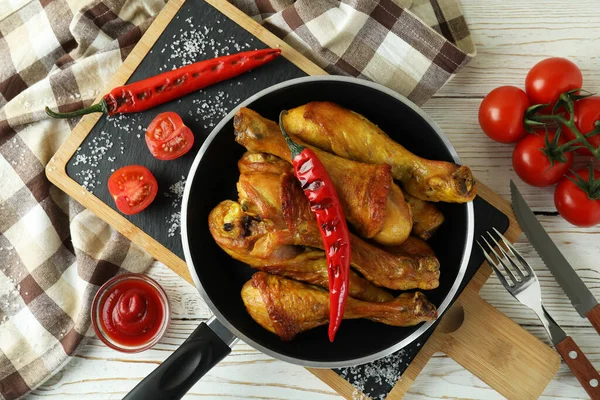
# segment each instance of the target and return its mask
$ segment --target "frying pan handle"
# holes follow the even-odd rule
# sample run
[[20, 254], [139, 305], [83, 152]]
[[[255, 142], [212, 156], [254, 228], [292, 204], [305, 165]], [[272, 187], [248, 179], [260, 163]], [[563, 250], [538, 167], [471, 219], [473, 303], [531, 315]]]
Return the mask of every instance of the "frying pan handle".
[[123, 400], [150, 400], [181, 399], [193, 385], [214, 366], [231, 352], [231, 348], [238, 339], [214, 317], [206, 323], [201, 323], [182, 345], [157, 368], [136, 386], [125, 396]]

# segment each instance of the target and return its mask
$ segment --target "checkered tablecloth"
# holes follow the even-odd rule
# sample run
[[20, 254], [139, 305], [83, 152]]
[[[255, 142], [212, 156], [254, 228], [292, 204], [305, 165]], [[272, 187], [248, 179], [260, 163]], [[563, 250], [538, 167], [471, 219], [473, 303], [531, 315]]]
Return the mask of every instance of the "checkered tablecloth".
[[475, 46], [457, 0], [347, 0], [343, 1], [291, 0], [232, 0], [233, 3], [331, 74], [350, 75], [375, 81], [399, 92], [420, 106], [437, 92], [458, 70], [468, 63], [475, 54]]
[[[105, 89], [103, 85], [122, 63], [164, 4], [164, 0], [0, 0], [0, 205], [0, 399], [14, 399], [32, 390], [61, 368], [91, 335], [89, 309], [92, 298], [100, 285], [115, 274], [126, 271], [143, 272], [152, 261], [151, 257], [49, 183], [44, 174], [45, 166], [78, 120], [49, 120], [44, 113], [45, 105], [67, 111], [87, 106]], [[475, 49], [457, 0], [356, 0], [352, 1], [290, 0], [233, 0], [235, 5], [331, 73], [349, 75], [374, 80], [400, 92], [418, 104], [422, 104], [474, 56]]]

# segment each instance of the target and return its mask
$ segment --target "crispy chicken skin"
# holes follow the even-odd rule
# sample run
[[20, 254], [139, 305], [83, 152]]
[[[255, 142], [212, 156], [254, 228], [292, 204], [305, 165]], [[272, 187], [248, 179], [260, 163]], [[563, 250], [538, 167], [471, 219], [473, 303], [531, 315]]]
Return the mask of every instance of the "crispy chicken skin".
[[238, 162], [238, 169], [241, 174], [259, 172], [280, 175], [287, 172], [293, 173], [293, 168], [290, 163], [274, 155], [267, 153], [261, 153], [245, 152]]
[[[240, 205], [251, 215], [257, 215], [272, 222], [276, 230], [289, 232], [289, 242], [298, 245], [322, 248], [323, 244], [314, 215], [310, 210], [309, 205], [296, 179], [287, 168], [278, 169], [281, 174], [254, 172], [268, 170], [276, 172], [275, 166], [269, 167], [260, 164], [273, 162], [265, 155], [262, 163], [258, 162], [260, 155], [245, 154], [238, 164], [241, 174], [237, 185]], [[396, 254], [392, 254], [370, 244], [355, 235], [351, 234], [351, 265], [371, 282], [379, 286], [401, 290], [418, 288], [425, 289], [435, 289], [439, 284], [439, 262], [430, 247], [428, 252], [413, 252], [409, 251], [415, 239], [409, 236], [407, 245], [402, 244], [395, 248]]]
[[352, 258], [351, 262], [352, 266], [371, 282], [379, 286], [397, 290], [408, 290], [417, 288], [427, 290], [435, 289], [439, 286], [440, 266], [439, 261], [433, 253], [427, 254], [412, 254], [407, 251], [399, 251], [405, 247], [404, 243], [398, 246], [395, 253], [391, 253], [369, 244], [355, 236], [351, 236]]
[[[242, 211], [242, 207], [236, 202], [226, 200], [213, 209], [209, 216], [209, 229], [217, 244], [232, 257], [260, 270], [328, 288], [329, 282], [326, 259], [324, 251], [293, 245], [293, 239], [288, 231], [274, 231], [272, 221], [250, 216]], [[349, 296], [366, 301], [376, 302], [389, 301], [393, 299], [392, 295], [351, 271], [350, 275]]]
[[[267, 330], [278, 335], [283, 340], [292, 340], [297, 334], [328, 323], [329, 317], [329, 293], [317, 287], [258, 271], [242, 288], [241, 293], [242, 299], [248, 312], [254, 320]], [[412, 326], [422, 322], [434, 320], [437, 316], [437, 311], [434, 305], [430, 303], [421, 292], [405, 293], [390, 301], [377, 303], [369, 302], [348, 298], [344, 314], [344, 319], [366, 318], [378, 322], [395, 326]]]
[[[434, 204], [420, 199], [402, 191], [405, 200], [411, 211], [413, 226], [411, 234], [427, 241], [434, 234], [437, 229], [444, 221], [444, 217]], [[253, 153], [247, 152], [241, 158], [238, 163], [238, 167], [240, 174], [261, 173], [268, 173], [278, 175], [288, 174], [293, 175], [293, 169], [291, 165], [283, 160], [271, 154], [265, 153]], [[242, 185], [250, 191], [255, 192], [254, 188], [250, 185]], [[254, 210], [255, 214], [265, 215], [263, 210]], [[270, 187], [274, 184], [271, 179], [269, 182], [265, 182], [264, 185]], [[262, 183], [254, 182], [254, 186], [261, 187]], [[391, 189], [394, 190], [398, 187], [394, 184]], [[263, 195], [271, 191], [262, 191]], [[241, 185], [238, 182], [238, 191]], [[250, 195], [245, 197], [254, 197]], [[307, 207], [304, 211], [308, 211]]]
[[429, 202], [422, 200], [407, 193], [403, 193], [405, 200], [409, 206], [413, 219], [413, 226], [411, 234], [425, 240], [427, 240], [432, 237], [435, 232], [444, 221], [444, 217], [441, 211], [439, 211], [435, 205]]
[[429, 257], [435, 257], [435, 253], [429, 244], [424, 240], [414, 236], [410, 236], [402, 245], [396, 246], [390, 246], [383, 248], [388, 252], [392, 254], [399, 254], [412, 256]]
[[452, 163], [425, 159], [415, 155], [390, 138], [377, 126], [361, 115], [330, 102], [312, 102], [289, 111], [284, 118], [284, 125], [290, 135], [301, 138], [305, 142], [321, 149], [349, 159], [376, 164], [387, 164], [391, 166], [394, 178], [400, 181], [407, 192], [414, 196], [424, 200], [463, 203], [474, 199], [476, 192], [476, 183], [468, 166], [459, 166]]
[[[390, 167], [386, 165], [368, 164], [345, 159], [318, 149], [313, 149], [331, 177], [341, 202], [346, 219], [357, 231], [360, 235], [385, 245], [394, 245], [402, 243], [409, 235], [412, 228], [412, 216], [401, 191], [393, 182]], [[236, 141], [250, 151], [269, 153], [291, 163], [290, 151], [276, 122], [264, 118], [250, 109], [241, 108], [234, 118]]]

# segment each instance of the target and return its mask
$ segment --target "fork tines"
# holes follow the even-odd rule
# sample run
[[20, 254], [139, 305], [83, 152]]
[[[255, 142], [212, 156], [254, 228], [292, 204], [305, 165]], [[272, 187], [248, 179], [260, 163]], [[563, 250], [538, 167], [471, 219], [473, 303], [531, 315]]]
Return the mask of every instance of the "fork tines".
[[[498, 250], [498, 252], [483, 234], [480, 238], [485, 242], [486, 248], [478, 241], [477, 242], [484, 254], [487, 260], [496, 273], [503, 284], [512, 287], [534, 274], [530, 266], [526, 261], [508, 240], [495, 228], [492, 228], [501, 241], [498, 241], [490, 231], [486, 232], [489, 237]], [[496, 260], [493, 259], [490, 253], [493, 254]]]

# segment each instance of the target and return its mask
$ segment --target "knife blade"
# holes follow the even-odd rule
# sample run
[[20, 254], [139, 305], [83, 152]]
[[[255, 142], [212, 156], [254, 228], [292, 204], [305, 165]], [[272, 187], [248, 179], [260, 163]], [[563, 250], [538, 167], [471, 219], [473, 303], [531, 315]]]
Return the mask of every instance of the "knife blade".
[[579, 314], [584, 318], [588, 318], [587, 314], [598, 305], [598, 301], [584, 283], [551, 239], [523, 198], [513, 181], [510, 181], [512, 204], [517, 219], [520, 225], [530, 242], [563, 290], [569, 298], [572, 304]]

